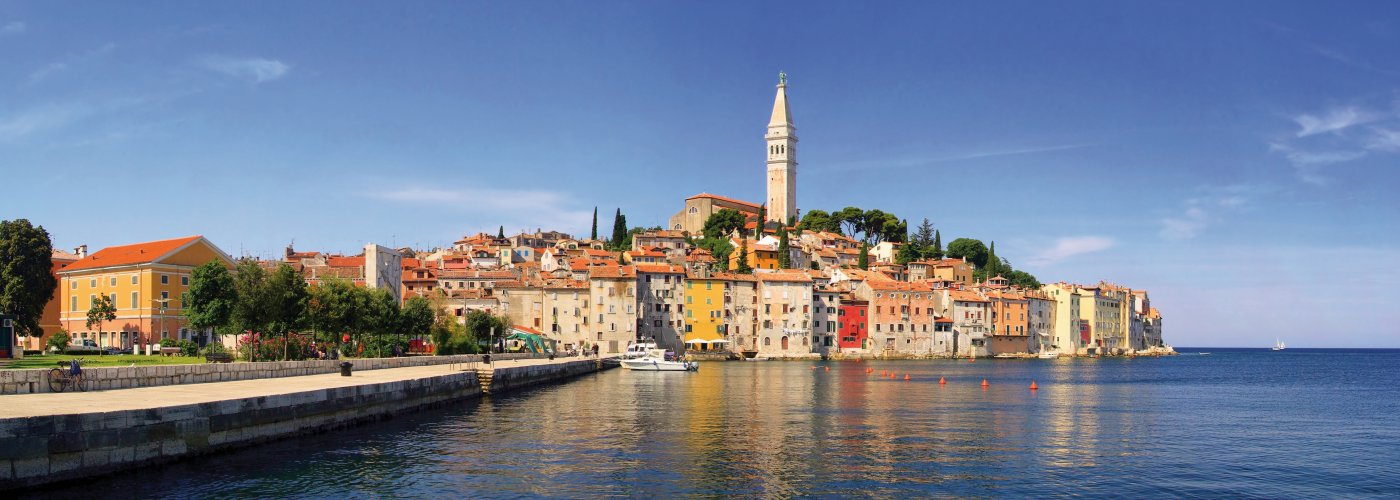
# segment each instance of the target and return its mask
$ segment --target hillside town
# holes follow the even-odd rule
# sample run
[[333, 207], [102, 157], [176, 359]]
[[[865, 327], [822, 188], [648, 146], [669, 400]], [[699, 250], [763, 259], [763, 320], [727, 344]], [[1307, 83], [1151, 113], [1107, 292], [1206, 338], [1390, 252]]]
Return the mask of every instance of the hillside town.
[[[686, 197], [666, 227], [632, 228], [618, 210], [611, 238], [599, 238], [596, 208], [592, 234], [585, 238], [552, 230], [469, 234], [443, 249], [391, 248], [371, 243], [352, 256], [286, 247], [280, 259], [258, 261], [261, 267], [291, 266], [311, 288], [333, 280], [387, 292], [401, 304], [415, 296], [430, 299], [438, 316], [464, 323], [473, 310], [504, 318], [512, 333], [546, 338], [556, 351], [616, 354], [639, 342], [652, 342], [671, 351], [712, 358], [891, 358], [1142, 355], [1170, 352], [1162, 337], [1162, 317], [1144, 290], [1112, 283], [1041, 283], [992, 256], [957, 254], [952, 244], [945, 253], [936, 233], [930, 245], [926, 220], [921, 238], [912, 237], [906, 224], [876, 210], [856, 215], [797, 210], [797, 142], [783, 74], [780, 78], [766, 134], [767, 199], [759, 204], [705, 192]], [[40, 322], [43, 336], [20, 339], [26, 349], [42, 349], [51, 335], [62, 330], [76, 339], [126, 349], [156, 339], [187, 340], [201, 345], [231, 339], [189, 325], [185, 301], [194, 269], [212, 261], [233, 269], [238, 261], [203, 236], [191, 236], [89, 250], [53, 251], [52, 272], [58, 284]], [[91, 323], [90, 312], [99, 301], [113, 305], [112, 321]]]

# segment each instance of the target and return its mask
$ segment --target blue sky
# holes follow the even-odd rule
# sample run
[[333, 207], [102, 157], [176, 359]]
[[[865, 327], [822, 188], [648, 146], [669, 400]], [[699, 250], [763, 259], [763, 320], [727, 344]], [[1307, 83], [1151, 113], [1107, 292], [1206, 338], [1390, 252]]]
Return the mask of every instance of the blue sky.
[[1391, 2], [1303, 3], [1262, 2], [888, 3], [877, 4], [542, 2], [384, 4], [295, 2], [191, 3], [0, 2], [0, 218], [26, 217], [48, 228], [60, 247], [94, 247], [203, 233], [230, 253], [272, 256], [293, 239], [300, 249], [354, 252], [367, 241], [429, 247], [478, 231], [554, 228], [586, 235], [592, 208], [598, 205], [606, 234], [618, 206], [634, 225], [663, 224], [689, 194], [705, 191], [751, 200], [764, 199], [764, 134], [778, 72], [785, 70], [799, 138], [799, 209], [880, 208], [911, 220], [929, 217], [947, 241], [964, 236], [996, 241], [999, 254], [1046, 281], [1111, 281], [1150, 290], [1175, 345], [1264, 346], [1279, 335], [1297, 347], [1399, 347], [1400, 223], [1400, 5]]

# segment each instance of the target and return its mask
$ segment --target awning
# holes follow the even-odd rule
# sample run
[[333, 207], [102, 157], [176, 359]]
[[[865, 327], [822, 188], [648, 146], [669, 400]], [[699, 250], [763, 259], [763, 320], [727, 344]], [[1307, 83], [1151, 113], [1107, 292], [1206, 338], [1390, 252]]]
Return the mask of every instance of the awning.
[[722, 339], [710, 340], [693, 339], [684, 342], [687, 344], [696, 344], [719, 343], [728, 343], [728, 341]]

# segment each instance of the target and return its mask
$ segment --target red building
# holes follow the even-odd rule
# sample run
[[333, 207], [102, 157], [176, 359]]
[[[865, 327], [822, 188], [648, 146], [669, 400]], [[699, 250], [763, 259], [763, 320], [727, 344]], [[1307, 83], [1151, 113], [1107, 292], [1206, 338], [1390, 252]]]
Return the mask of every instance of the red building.
[[867, 312], [870, 304], [866, 301], [855, 299], [849, 296], [843, 296], [839, 306], [838, 348], [843, 349], [866, 349], [868, 336], [868, 321]]

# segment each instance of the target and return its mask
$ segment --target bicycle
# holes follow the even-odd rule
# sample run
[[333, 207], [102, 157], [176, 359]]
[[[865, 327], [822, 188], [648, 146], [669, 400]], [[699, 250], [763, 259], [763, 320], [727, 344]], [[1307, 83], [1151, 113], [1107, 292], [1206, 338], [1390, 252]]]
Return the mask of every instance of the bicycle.
[[81, 365], [85, 360], [82, 358], [76, 358], [71, 361], [59, 361], [58, 366], [67, 368], [54, 368], [50, 370], [49, 382], [51, 391], [56, 393], [63, 392], [70, 386], [74, 387], [79, 391], [87, 391], [91, 384], [91, 380], [86, 379], [83, 375]]

